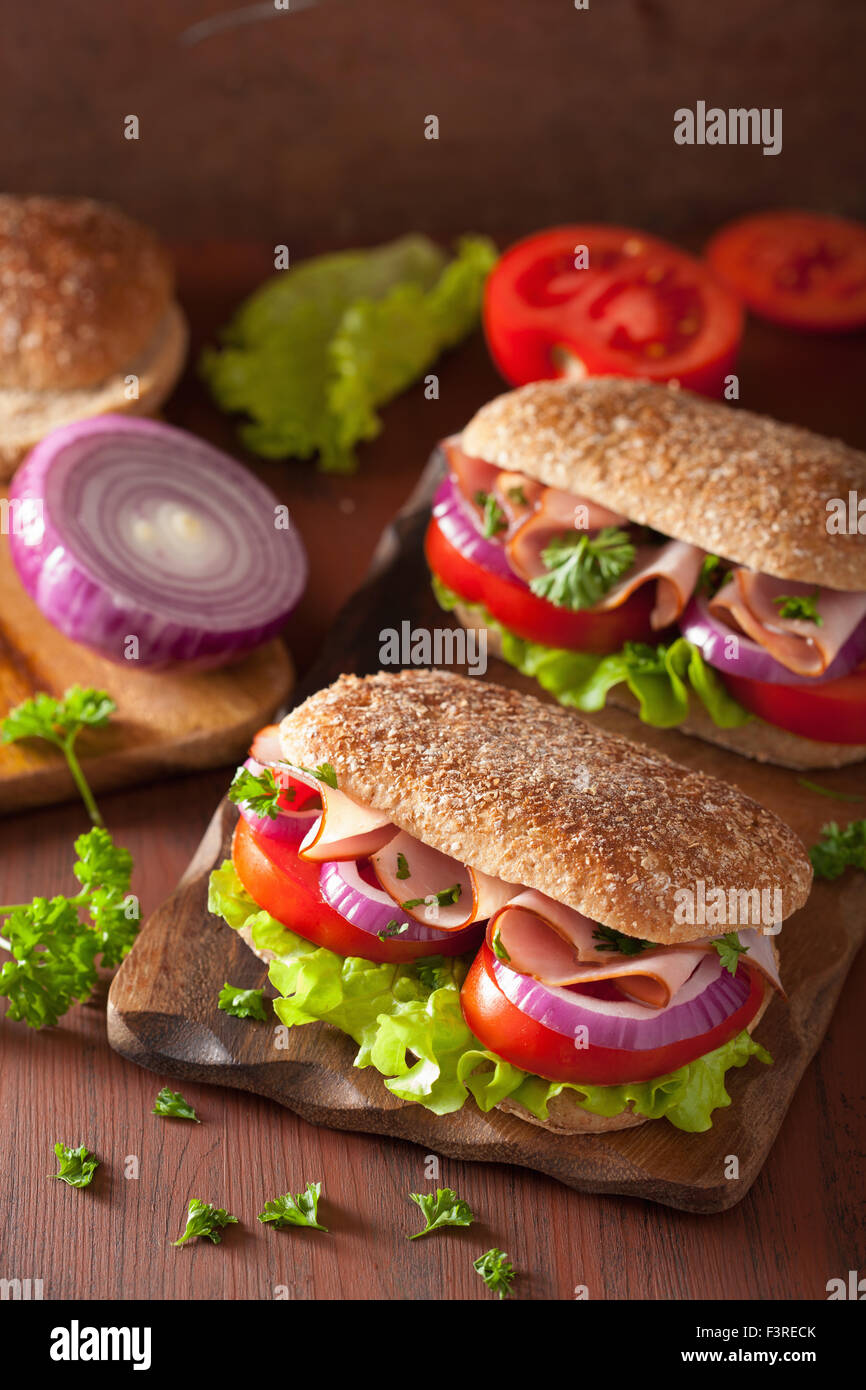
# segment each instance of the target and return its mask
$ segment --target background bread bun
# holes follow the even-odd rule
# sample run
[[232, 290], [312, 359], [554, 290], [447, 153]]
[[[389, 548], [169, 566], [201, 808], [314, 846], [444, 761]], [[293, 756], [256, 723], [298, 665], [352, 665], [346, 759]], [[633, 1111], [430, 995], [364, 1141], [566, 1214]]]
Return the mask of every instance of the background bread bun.
[[498, 397], [484, 405], [462, 433], [462, 448], [470, 455], [600, 503], [640, 523], [751, 569], [779, 577], [846, 590], [866, 590], [866, 547], [859, 535], [827, 533], [827, 501], [866, 491], [866, 454], [832, 439], [674, 387], [611, 377], [571, 381], [539, 381]]
[[[7, 477], [27, 451], [50, 430], [69, 421], [107, 412], [154, 413], [170, 392], [183, 367], [187, 345], [187, 326], [174, 297], [173, 271], [167, 254], [153, 233], [114, 207], [79, 198], [23, 197], [0, 194], [0, 473]], [[127, 376], [138, 376], [138, 394], [129, 399]]]

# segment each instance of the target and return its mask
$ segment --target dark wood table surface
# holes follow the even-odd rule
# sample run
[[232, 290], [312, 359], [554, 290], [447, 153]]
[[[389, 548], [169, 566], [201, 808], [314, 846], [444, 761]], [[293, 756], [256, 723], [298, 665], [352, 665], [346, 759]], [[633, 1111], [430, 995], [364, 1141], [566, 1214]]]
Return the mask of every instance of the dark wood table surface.
[[[474, 1257], [494, 1244], [508, 1252], [520, 1274], [514, 1292], [524, 1299], [569, 1299], [584, 1285], [591, 1299], [824, 1299], [827, 1280], [864, 1266], [862, 1001], [866, 992], [866, 958], [862, 954], [851, 972], [825, 1042], [806, 1074], [764, 1170], [743, 1203], [720, 1216], [693, 1216], [634, 1200], [580, 1195], [528, 1171], [440, 1160], [438, 1179], [472, 1203], [478, 1224], [409, 1244], [405, 1237], [421, 1223], [407, 1193], [433, 1189], [432, 1159], [411, 1144], [313, 1128], [276, 1105], [243, 1093], [191, 1084], [182, 1089], [201, 1115], [201, 1126], [151, 1116], [155, 1092], [169, 1080], [129, 1064], [110, 1051], [105, 1038], [104, 993], [43, 1032], [0, 1021], [0, 1277], [42, 1279], [46, 1299], [348, 1298], [437, 1299], [491, 1297], [471, 1268]], [[351, 478], [325, 478], [301, 463], [256, 467], [291, 507], [311, 554], [311, 581], [288, 637], [303, 672], [341, 604], [362, 580], [380, 530], [406, 498], [436, 438], [459, 427], [476, 406], [500, 386], [479, 339], [440, 364], [441, 399], [428, 403], [417, 388], [387, 409], [385, 434], [363, 453], [361, 472]], [[750, 323], [741, 368], [742, 403], [866, 444], [861, 405], [866, 339], [811, 340]], [[107, 795], [101, 808], [115, 838], [133, 851], [135, 888], [147, 913], [169, 892], [184, 869], [226, 784], [227, 769]], [[73, 837], [85, 828], [81, 806], [73, 803], [0, 821], [0, 902], [68, 889]], [[182, 288], [198, 342], [211, 333], [240, 294], [268, 269], [265, 250], [211, 246], [181, 251]], [[264, 1197], [301, 1189], [309, 1179], [323, 1182], [322, 1213], [331, 1233], [269, 1231], [254, 1220]], [[217, 1248], [204, 1241], [173, 1250], [193, 1194], [225, 1207], [242, 1221]], [[191, 370], [166, 414], [231, 448], [232, 429], [216, 414]], [[102, 1161], [92, 1188], [81, 1193], [51, 1180], [57, 1139], [90, 1147]]]

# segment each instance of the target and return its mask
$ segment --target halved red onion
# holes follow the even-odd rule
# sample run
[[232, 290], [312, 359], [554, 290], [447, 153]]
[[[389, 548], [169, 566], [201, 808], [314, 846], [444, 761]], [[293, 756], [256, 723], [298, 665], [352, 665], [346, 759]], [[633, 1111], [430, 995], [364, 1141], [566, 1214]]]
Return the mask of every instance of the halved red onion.
[[461, 950], [474, 949], [479, 943], [483, 928], [476, 924], [462, 930], [446, 932], [424, 924], [401, 912], [387, 893], [370, 885], [361, 876], [357, 862], [341, 860], [322, 863], [319, 880], [322, 897], [335, 911], [358, 928], [374, 936], [381, 934], [383, 939], [448, 943], [449, 951], [456, 946]]
[[627, 1001], [613, 1001], [571, 989], [547, 986], [528, 976], [519, 974], [493, 956], [492, 966], [496, 981], [509, 1001], [529, 1017], [560, 1034], [574, 1038], [577, 1027], [586, 1027], [593, 1046], [629, 1050], [643, 1050], [662, 1046], [704, 1033], [722, 1023], [745, 1003], [751, 988], [749, 973], [742, 965], [733, 977], [715, 952], [704, 959], [667, 1007], [659, 1009]]
[[54, 430], [34, 448], [11, 482], [10, 497], [31, 503], [29, 522], [9, 536], [12, 556], [24, 587], [47, 618], [65, 635], [112, 660], [153, 667], [179, 661], [210, 667], [227, 663], [278, 634], [300, 597], [307, 578], [307, 557], [297, 532], [281, 515], [276, 497], [245, 467], [193, 435], [157, 421], [108, 414]]
[[470, 507], [464, 500], [452, 477], [448, 475], [440, 484], [435, 494], [432, 514], [446, 539], [457, 550], [475, 563], [501, 577], [510, 578], [516, 583], [521, 583], [509, 564], [502, 544], [484, 537], [478, 527], [477, 521]]
[[[321, 814], [321, 808], [317, 806], [306, 809], [295, 809], [284, 792], [278, 803], [279, 809], [276, 817], [260, 816], [244, 801], [238, 803], [239, 812], [258, 837], [281, 844], [298, 846]], [[263, 765], [250, 756], [242, 765], [258, 777], [265, 769]]]
[[[760, 644], [733, 629], [710, 613], [705, 596], [695, 595], [679, 623], [682, 634], [698, 648], [706, 662], [722, 672], [772, 684], [814, 686], [843, 677], [855, 669], [866, 656], [866, 619], [861, 622], [842, 647], [835, 659], [821, 676], [800, 676], [776, 661]], [[735, 658], [726, 654], [726, 641], [736, 639], [731, 649], [739, 652]]]

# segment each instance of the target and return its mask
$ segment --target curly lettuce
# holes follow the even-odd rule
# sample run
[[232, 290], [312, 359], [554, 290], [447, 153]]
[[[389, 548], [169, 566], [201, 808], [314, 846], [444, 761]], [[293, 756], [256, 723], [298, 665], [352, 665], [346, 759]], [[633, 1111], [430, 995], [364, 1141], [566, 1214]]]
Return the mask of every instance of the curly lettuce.
[[484, 1113], [509, 1096], [540, 1120], [547, 1119], [550, 1100], [564, 1091], [572, 1091], [577, 1104], [594, 1115], [615, 1116], [630, 1104], [635, 1112], [648, 1118], [666, 1118], [679, 1129], [700, 1133], [710, 1128], [712, 1111], [731, 1104], [724, 1082], [728, 1068], [744, 1066], [753, 1055], [768, 1064], [771, 1056], [744, 1031], [721, 1047], [675, 1071], [648, 1082], [617, 1086], [591, 1086], [549, 1081], [516, 1068], [482, 1046], [465, 1023], [458, 996], [468, 968], [467, 958], [429, 958], [407, 964], [383, 964], [356, 957], [344, 957], [303, 939], [260, 909], [244, 889], [229, 859], [211, 874], [208, 907], [232, 928], [249, 927], [255, 947], [276, 952], [268, 974], [280, 997], [273, 1002], [276, 1015], [287, 1027], [325, 1021], [350, 1036], [359, 1047], [353, 1064], [360, 1068], [372, 1066], [383, 1076], [385, 1087], [401, 1100], [416, 1102], [439, 1116], [460, 1110], [470, 1094]]
[[603, 709], [609, 689], [623, 683], [638, 701], [640, 720], [658, 728], [676, 727], [689, 716], [690, 696], [694, 694], [719, 728], [739, 728], [754, 717], [730, 696], [715, 671], [705, 662], [698, 648], [682, 636], [667, 644], [626, 643], [620, 652], [600, 655], [550, 647], [521, 638], [502, 625], [483, 606], [469, 603], [449, 588], [434, 574], [431, 581], [438, 603], [448, 612], [458, 604], [476, 611], [479, 623], [500, 632], [503, 658], [523, 674], [532, 677], [560, 703], [588, 713]]

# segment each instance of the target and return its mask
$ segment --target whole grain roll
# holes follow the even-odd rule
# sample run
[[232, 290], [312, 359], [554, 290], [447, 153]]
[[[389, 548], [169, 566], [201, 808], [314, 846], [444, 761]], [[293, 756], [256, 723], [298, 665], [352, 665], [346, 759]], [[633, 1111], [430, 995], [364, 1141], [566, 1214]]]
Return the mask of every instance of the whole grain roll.
[[171, 262], [155, 235], [114, 207], [83, 198], [56, 198], [0, 194], [0, 388], [28, 391], [63, 391], [93, 387], [142, 355], [170, 307], [174, 289]]
[[483, 406], [462, 433], [462, 447], [468, 454], [598, 502], [638, 522], [759, 572], [842, 590], [866, 590], [866, 546], [861, 535], [828, 533], [828, 501], [848, 498], [849, 490], [866, 495], [866, 455], [838, 441], [676, 388], [640, 381], [611, 377], [537, 382], [500, 396]]
[[676, 922], [679, 889], [693, 890], [700, 879], [710, 891], [781, 890], [782, 919], [804, 904], [811, 884], [811, 867], [800, 840], [778, 817], [733, 787], [585, 723], [572, 712], [520, 692], [445, 671], [413, 670], [367, 677], [343, 676], [287, 715], [279, 728], [283, 757], [297, 765], [333, 764], [339, 788], [357, 801], [387, 813], [395, 824], [429, 845], [489, 874], [536, 889], [621, 933], [670, 944], [706, 937], [706, 924]]

